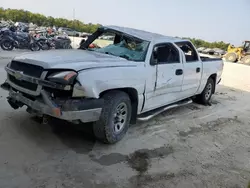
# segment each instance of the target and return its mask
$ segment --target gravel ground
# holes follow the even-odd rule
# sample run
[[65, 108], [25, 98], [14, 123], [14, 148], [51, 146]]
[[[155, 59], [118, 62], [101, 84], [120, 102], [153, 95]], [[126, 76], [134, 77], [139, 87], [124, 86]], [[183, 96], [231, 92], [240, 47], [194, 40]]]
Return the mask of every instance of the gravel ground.
[[[250, 95], [249, 73], [250, 67], [238, 64], [226, 63], [222, 81], [213, 97], [211, 106], [204, 106], [193, 104], [168, 111], [145, 123], [139, 123], [132, 126], [124, 139], [115, 145], [104, 145], [95, 141], [91, 129], [91, 125], [85, 125], [77, 126], [61, 122], [54, 122], [49, 125], [41, 124], [39, 120], [26, 113], [25, 109], [15, 110], [11, 109], [6, 100], [7, 92], [0, 89], [0, 188], [98, 188], [141, 187], [146, 188], [153, 187], [157, 188], [166, 187], [188, 188], [195, 187], [223, 187], [230, 188], [247, 187], [250, 174], [250, 107], [249, 103]], [[0, 52], [0, 79], [2, 83], [5, 79], [4, 67], [11, 57], [21, 52]]]

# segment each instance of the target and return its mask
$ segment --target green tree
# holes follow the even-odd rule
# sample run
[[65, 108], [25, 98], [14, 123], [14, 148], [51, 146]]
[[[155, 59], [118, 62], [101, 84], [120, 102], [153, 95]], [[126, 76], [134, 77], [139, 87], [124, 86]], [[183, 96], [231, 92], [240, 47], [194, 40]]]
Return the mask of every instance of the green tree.
[[201, 47], [212, 48], [219, 48], [225, 50], [227, 50], [227, 48], [229, 44], [230, 43], [226, 43], [222, 41], [216, 42], [208, 42], [201, 39], [189, 38], [185, 37], [182, 39], [187, 39], [191, 41], [197, 48]]
[[38, 25], [39, 26], [52, 26], [54, 25], [58, 27], [66, 27], [74, 29], [81, 32], [87, 32], [92, 33], [101, 25], [99, 24], [85, 24], [79, 20], [70, 20], [62, 18], [56, 18], [49, 16], [47, 17], [41, 14], [35, 13], [29, 12], [31, 11], [26, 11], [22, 9], [5, 9], [0, 7], [0, 19], [7, 20], [11, 20], [15, 22], [23, 22], [27, 23], [31, 22]]

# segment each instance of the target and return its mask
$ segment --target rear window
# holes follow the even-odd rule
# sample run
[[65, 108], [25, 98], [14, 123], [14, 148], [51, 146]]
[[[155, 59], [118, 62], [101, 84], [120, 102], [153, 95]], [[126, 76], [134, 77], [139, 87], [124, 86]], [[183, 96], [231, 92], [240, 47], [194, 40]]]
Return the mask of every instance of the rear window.
[[199, 60], [198, 55], [193, 45], [189, 42], [177, 42], [176, 44], [183, 52], [185, 54], [186, 62], [194, 62]]

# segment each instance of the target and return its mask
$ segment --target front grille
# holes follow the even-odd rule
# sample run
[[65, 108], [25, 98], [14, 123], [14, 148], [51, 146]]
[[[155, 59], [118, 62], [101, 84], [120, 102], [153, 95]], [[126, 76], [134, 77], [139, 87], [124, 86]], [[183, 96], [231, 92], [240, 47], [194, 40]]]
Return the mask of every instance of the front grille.
[[17, 61], [12, 61], [10, 65], [10, 68], [17, 71], [22, 71], [23, 73], [23, 74], [34, 77], [39, 78], [40, 78], [43, 71], [43, 67], [35, 65], [25, 63]]
[[9, 74], [8, 77], [9, 75], [9, 80], [13, 83], [21, 87], [29, 90], [36, 91], [38, 86], [37, 84], [31, 83], [26, 81], [20, 80], [18, 80], [13, 76]]

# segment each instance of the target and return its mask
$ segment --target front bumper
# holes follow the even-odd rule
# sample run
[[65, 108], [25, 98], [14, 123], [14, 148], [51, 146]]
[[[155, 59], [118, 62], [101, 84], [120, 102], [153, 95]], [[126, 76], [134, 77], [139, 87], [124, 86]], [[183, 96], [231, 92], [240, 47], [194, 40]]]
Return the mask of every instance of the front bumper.
[[65, 99], [53, 100], [49, 97], [48, 93], [44, 90], [41, 91], [41, 98], [36, 97], [32, 99], [25, 94], [14, 90], [12, 88], [9, 84], [5, 82], [5, 83], [1, 85], [2, 88], [9, 91], [9, 95], [8, 100], [10, 104], [13, 108], [17, 107], [21, 107], [25, 105], [34, 113], [41, 115], [46, 115], [54, 117], [60, 119], [70, 121], [74, 121], [78, 120], [84, 123], [89, 122], [93, 122], [99, 120], [101, 114], [102, 108], [104, 101], [101, 99]]

